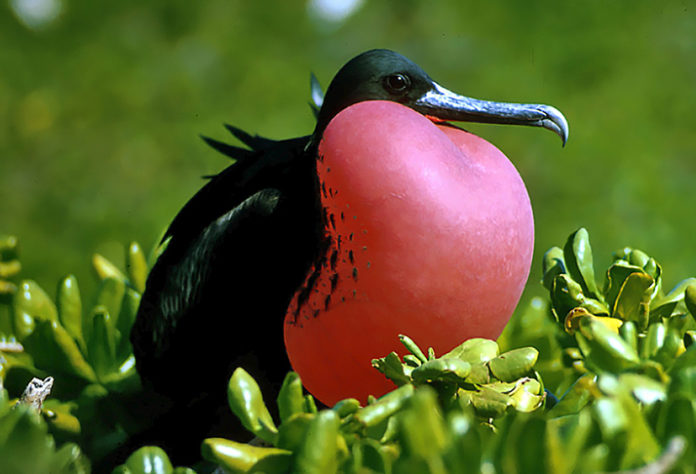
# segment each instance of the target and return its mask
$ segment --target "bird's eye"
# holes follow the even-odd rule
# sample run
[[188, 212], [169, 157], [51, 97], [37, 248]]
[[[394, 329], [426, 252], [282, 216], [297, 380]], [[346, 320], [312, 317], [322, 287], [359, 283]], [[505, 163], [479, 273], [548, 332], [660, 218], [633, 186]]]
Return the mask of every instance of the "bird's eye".
[[410, 86], [411, 83], [409, 77], [403, 74], [397, 73], [385, 77], [384, 82], [384, 86], [387, 91], [391, 93], [398, 94], [404, 93]]

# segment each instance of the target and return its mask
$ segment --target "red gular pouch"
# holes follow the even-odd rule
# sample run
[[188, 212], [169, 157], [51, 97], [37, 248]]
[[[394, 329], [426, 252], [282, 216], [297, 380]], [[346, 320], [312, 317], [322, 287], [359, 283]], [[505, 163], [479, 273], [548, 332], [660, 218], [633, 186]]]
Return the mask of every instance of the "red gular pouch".
[[404, 353], [397, 334], [406, 334], [422, 347], [431, 347], [441, 355], [470, 337], [498, 338], [519, 300], [529, 273], [533, 248], [533, 217], [529, 197], [520, 175], [505, 155], [487, 141], [458, 128], [436, 123], [410, 108], [391, 101], [366, 101], [350, 106], [336, 115], [326, 128], [319, 149], [317, 164], [322, 204], [326, 211], [326, 235], [330, 243], [309, 289], [309, 296], [300, 302], [296, 293], [285, 319], [285, 343], [292, 366], [299, 373], [306, 388], [323, 403], [331, 405], [344, 398], [355, 397], [364, 403], [368, 395], [380, 396], [395, 386], [371, 366], [371, 360], [393, 351]]

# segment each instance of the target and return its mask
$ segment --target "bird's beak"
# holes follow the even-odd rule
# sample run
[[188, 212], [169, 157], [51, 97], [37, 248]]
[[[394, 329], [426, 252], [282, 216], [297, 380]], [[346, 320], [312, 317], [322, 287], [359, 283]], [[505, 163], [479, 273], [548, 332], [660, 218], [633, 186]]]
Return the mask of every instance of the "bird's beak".
[[512, 124], [542, 127], [551, 130], [561, 138], [564, 146], [567, 141], [569, 130], [567, 121], [561, 112], [553, 106], [538, 104], [524, 104], [496, 102], [474, 99], [456, 94], [433, 82], [433, 88], [416, 101], [413, 108], [425, 115], [448, 121], [459, 121], [504, 124]]

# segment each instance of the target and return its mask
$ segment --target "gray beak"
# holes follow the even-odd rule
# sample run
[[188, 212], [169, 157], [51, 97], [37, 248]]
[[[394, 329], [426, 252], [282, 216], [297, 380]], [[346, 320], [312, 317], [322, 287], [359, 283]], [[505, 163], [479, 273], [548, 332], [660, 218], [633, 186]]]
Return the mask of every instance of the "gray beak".
[[414, 107], [420, 113], [448, 121], [457, 121], [534, 126], [548, 129], [557, 134], [565, 145], [569, 133], [568, 122], [559, 110], [552, 106], [540, 104], [525, 104], [498, 102], [474, 99], [456, 94], [433, 82], [434, 87], [415, 102]]

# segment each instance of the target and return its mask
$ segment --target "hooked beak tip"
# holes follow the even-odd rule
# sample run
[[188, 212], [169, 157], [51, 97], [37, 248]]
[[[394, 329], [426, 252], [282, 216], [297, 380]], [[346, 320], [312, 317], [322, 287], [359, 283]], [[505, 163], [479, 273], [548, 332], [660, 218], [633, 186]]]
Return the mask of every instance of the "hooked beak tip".
[[561, 112], [553, 106], [545, 105], [537, 106], [542, 113], [547, 116], [539, 121], [539, 125], [542, 127], [552, 131], [560, 137], [562, 141], [562, 146], [565, 146], [569, 135], [569, 128], [567, 120]]

